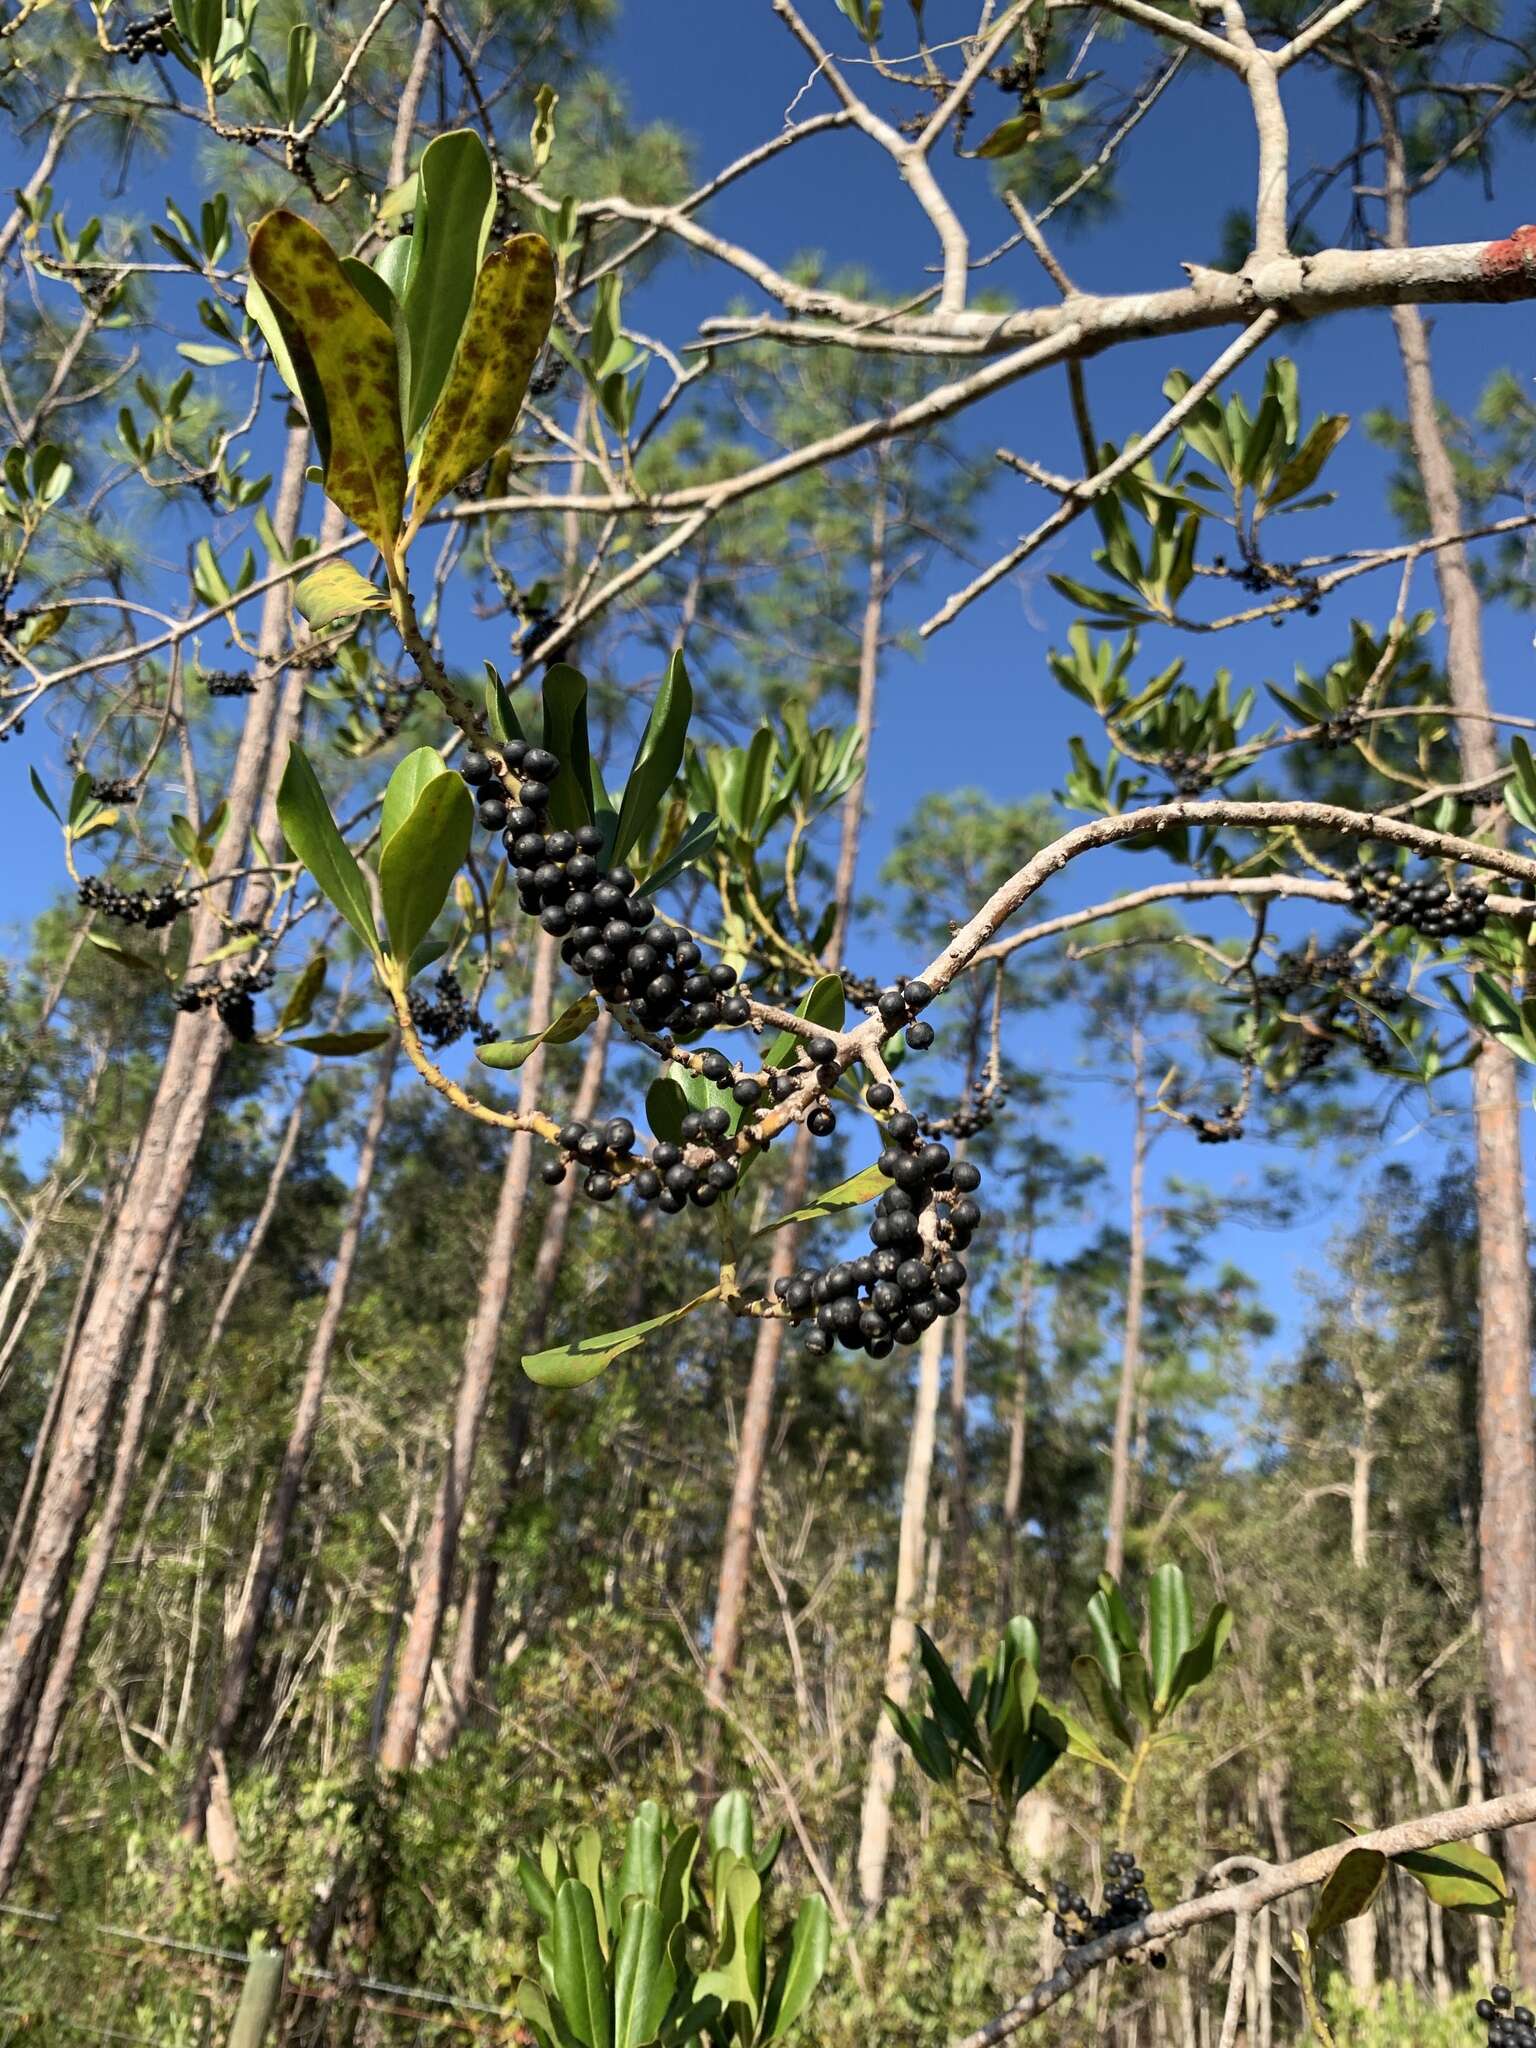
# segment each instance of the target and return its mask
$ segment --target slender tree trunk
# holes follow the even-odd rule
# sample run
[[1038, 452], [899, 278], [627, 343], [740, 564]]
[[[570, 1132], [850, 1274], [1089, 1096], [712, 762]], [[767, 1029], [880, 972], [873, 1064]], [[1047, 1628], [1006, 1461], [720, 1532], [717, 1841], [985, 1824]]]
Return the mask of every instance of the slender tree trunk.
[[270, 1167], [261, 1203], [215, 1307], [202, 1348], [205, 1360], [215, 1360], [242, 1292], [265, 1243], [295, 1152], [308, 1103], [309, 1083], [308, 1076], [295, 1095]]
[[116, 1220], [131, 1166], [116, 1180], [109, 1191], [85, 1255], [60, 1350], [60, 1361], [29, 1461], [27, 1475], [0, 1562], [0, 1593], [6, 1586], [25, 1542], [34, 1500], [47, 1469], [56, 1425], [66, 1397], [80, 1330], [91, 1296], [103, 1249]]
[[[140, 1313], [177, 1220], [209, 1113], [226, 1037], [211, 1011], [178, 1014], [121, 1211], [81, 1331], [53, 1455], [41, 1490], [31, 1548], [0, 1643], [0, 1752], [13, 1741], [44, 1633], [58, 1609], [94, 1492], [98, 1461], [117, 1382]], [[267, 773], [274, 692], [263, 687], [251, 698], [227, 797], [228, 815], [222, 844], [238, 867]], [[292, 429], [272, 520], [280, 543], [289, 547], [295, 537], [305, 481], [308, 430]], [[288, 586], [277, 585], [264, 601], [257, 647], [268, 677], [287, 640]], [[225, 890], [211, 890], [193, 923], [193, 953], [209, 949]]]
[[128, 1387], [113, 1462], [112, 1478], [88, 1545], [85, 1562], [69, 1602], [45, 1682], [24, 1758], [0, 1836], [0, 1899], [6, 1895], [17, 1870], [71, 1692], [76, 1669], [99, 1594], [111, 1566], [132, 1490], [139, 1475], [139, 1455], [162, 1355], [173, 1293], [176, 1241], [174, 1232], [148, 1300], [138, 1361]]
[[1022, 1603], [1020, 1525], [1023, 1501], [1034, 1338], [1033, 1317], [1033, 1229], [1026, 1231], [1019, 1279], [1014, 1351], [1014, 1395], [1010, 1413], [1008, 1451], [1003, 1500], [1003, 1556], [1001, 1577], [1005, 1617], [1019, 1611]]
[[[763, 1471], [772, 1425], [774, 1394], [787, 1326], [782, 1320], [764, 1319], [758, 1325], [749, 1374], [717, 1582], [705, 1698], [716, 1708], [724, 1702], [734, 1676], [740, 1648], [744, 1607], [752, 1560]], [[865, 766], [842, 802], [839, 853], [834, 889], [834, 920], [825, 955], [831, 972], [841, 968], [849, 928], [861, 830], [868, 755], [874, 727], [887, 577], [885, 557], [887, 514], [883, 469], [877, 466], [871, 513], [869, 570], [862, 626], [855, 717]], [[804, 1204], [810, 1182], [811, 1142], [803, 1126], [794, 1139], [784, 1190], [784, 1209], [792, 1210]], [[766, 1286], [771, 1294], [774, 1283], [795, 1270], [799, 1232], [789, 1227], [774, 1235]]]
[[1130, 1194], [1129, 1249], [1122, 1357], [1112, 1445], [1105, 1570], [1117, 1580], [1123, 1572], [1131, 1471], [1131, 1439], [1142, 1360], [1146, 1246], [1145, 1169], [1148, 1140], [1145, 1089], [1145, 1046], [1139, 1023], [1133, 1026], [1131, 1042], [1134, 1114]]
[[[884, 1693], [904, 1707], [911, 1692], [911, 1671], [926, 1546], [926, 1521], [933, 1460], [944, 1345], [944, 1324], [939, 1320], [925, 1331], [921, 1340], [911, 1436], [902, 1498], [895, 1595], [888, 1640]], [[900, 1743], [883, 1712], [877, 1722], [871, 1748], [863, 1801], [857, 1863], [860, 1896], [868, 1913], [877, 1910], [883, 1899], [892, 1803]]]
[[350, 1288], [389, 1103], [398, 1039], [393, 1037], [380, 1057], [350, 1196], [323, 1306], [306, 1356], [305, 1369], [277, 1480], [258, 1536], [248, 1591], [223, 1671], [215, 1712], [188, 1798], [182, 1833], [191, 1841], [201, 1840], [216, 1754], [227, 1753], [241, 1717], [270, 1598], [284, 1556], [321, 1414], [335, 1345]]
[[[420, 1573], [392, 1703], [379, 1754], [380, 1769], [388, 1773], [406, 1773], [413, 1765], [439, 1634], [452, 1583], [461, 1527], [500, 1343], [530, 1179], [532, 1140], [527, 1132], [517, 1132], [510, 1143], [490, 1242], [482, 1265], [476, 1309], [468, 1332], [454, 1408], [451, 1438], [424, 1545]], [[528, 1023], [529, 1034], [543, 1031], [551, 1017], [558, 941], [541, 932], [535, 948]], [[519, 1109], [524, 1115], [537, 1107], [544, 1066], [544, 1048], [536, 1047], [520, 1070]]]
[[[1482, 1633], [1501, 1789], [1505, 1793], [1536, 1782], [1536, 1438], [1532, 1417], [1530, 1283], [1517, 1065], [1512, 1053], [1485, 1038], [1472, 1065], [1478, 1231], [1480, 1344], [1478, 1423], [1481, 1480], [1480, 1559]], [[1446, 662], [1464, 780], [1491, 781], [1500, 769], [1495, 729], [1491, 726], [1478, 594], [1464, 547], [1437, 547], [1434, 560], [1446, 640]], [[1426, 323], [1417, 306], [1391, 313], [1405, 382], [1408, 423], [1433, 538], [1461, 533], [1464, 519], [1451, 458], [1441, 429]], [[1370, 81], [1383, 139], [1389, 246], [1404, 247], [1409, 238], [1407, 173], [1393, 98], [1384, 80]], [[1516, 1922], [1521, 1980], [1536, 1986], [1536, 1828], [1526, 1827], [1506, 1836], [1506, 1852], [1520, 1902]]]
[[[489, 1660], [501, 1541], [517, 1488], [532, 1421], [531, 1407], [525, 1387], [517, 1386], [509, 1397], [504, 1437], [502, 1482], [495, 1511], [485, 1531], [474, 1570], [469, 1575], [458, 1615], [446, 1699], [441, 1716], [431, 1725], [426, 1739], [433, 1758], [446, 1756], [464, 1726], [477, 1685], [483, 1680]], [[527, 1310], [521, 1321], [520, 1343], [525, 1354], [536, 1350], [544, 1343], [555, 1298], [555, 1288], [564, 1258], [578, 1177], [569, 1173], [554, 1191], [547, 1211], [529, 1286]], [[603, 1009], [593, 1029], [570, 1112], [572, 1122], [590, 1122], [596, 1114], [604, 1078], [612, 1024], [611, 1013]]]

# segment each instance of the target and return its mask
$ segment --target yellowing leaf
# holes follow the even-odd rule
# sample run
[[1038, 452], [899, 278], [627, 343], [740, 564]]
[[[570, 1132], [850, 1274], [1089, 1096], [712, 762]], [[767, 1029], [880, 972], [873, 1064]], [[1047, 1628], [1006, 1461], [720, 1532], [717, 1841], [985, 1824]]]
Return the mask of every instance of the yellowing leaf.
[[417, 469], [410, 538], [436, 503], [466, 476], [486, 462], [511, 435], [535, 361], [548, 333], [555, 302], [555, 269], [550, 247], [541, 235], [517, 235], [488, 257], [477, 280], [472, 305], [449, 376], [428, 426]]
[[280, 311], [290, 335], [308, 355], [324, 398], [331, 442], [325, 458], [324, 486], [328, 496], [387, 555], [399, 536], [405, 494], [405, 456], [400, 414], [396, 344], [390, 327], [361, 295], [323, 235], [295, 214], [279, 211], [264, 218], [251, 239], [250, 268], [262, 289]]

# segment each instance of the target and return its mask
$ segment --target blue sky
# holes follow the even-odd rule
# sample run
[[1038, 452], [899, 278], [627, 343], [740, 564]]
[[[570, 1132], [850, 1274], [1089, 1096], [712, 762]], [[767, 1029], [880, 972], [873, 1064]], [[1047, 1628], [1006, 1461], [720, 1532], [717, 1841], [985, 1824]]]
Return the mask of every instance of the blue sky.
[[[862, 880], [873, 880], [903, 819], [927, 790], [974, 784], [1003, 799], [1060, 786], [1069, 734], [1088, 730], [1087, 713], [1051, 681], [1044, 658], [1070, 617], [1044, 581], [1047, 568], [1083, 573], [1092, 536], [1085, 520], [1021, 576], [1001, 585], [916, 656], [893, 651], [883, 674]], [[701, 175], [775, 132], [793, 100], [801, 117], [832, 100], [764, 0], [630, 0], [602, 62], [623, 81], [634, 118], [668, 120], [688, 137]], [[1179, 284], [1181, 260], [1211, 260], [1228, 210], [1246, 204], [1253, 140], [1246, 101], [1236, 81], [1189, 69], [1126, 149], [1119, 170], [1120, 209], [1106, 226], [1059, 245], [1082, 287], [1110, 291]], [[931, 230], [875, 144], [854, 134], [814, 139], [733, 188], [708, 210], [708, 224], [784, 265], [808, 250], [861, 266], [890, 291], [909, 291], [934, 253]], [[1149, 638], [1146, 653], [1159, 663], [1183, 651], [1197, 683], [1224, 664], [1243, 682], [1287, 681], [1293, 662], [1318, 670], [1345, 648], [1351, 612], [1384, 622], [1396, 592], [1389, 575], [1357, 584], [1320, 617], [1184, 645]], [[62, 737], [41, 724], [0, 753], [0, 919], [15, 928], [53, 894], [61, 881], [50, 824], [24, 787], [32, 762], [55, 784], [62, 778]], [[1304, 407], [1355, 414], [1398, 401], [1400, 379], [1388, 315], [1363, 312], [1279, 339], [1301, 366]], [[1448, 404], [1468, 408], [1493, 369], [1533, 363], [1536, 310], [1523, 307], [1438, 310], [1433, 323], [1437, 373]], [[1299, 1310], [1294, 1279], [1349, 1213], [1360, 1179], [1325, 1173], [1302, 1225], [1277, 1233], [1228, 1228], [1212, 1247], [1257, 1274], [1289, 1334]], [[1176, 364], [1196, 373], [1229, 338], [1222, 334], [1123, 348], [1089, 366], [1099, 432], [1118, 439], [1157, 416], [1163, 375]], [[1075, 451], [1059, 372], [1006, 391], [959, 428], [968, 447], [1014, 446], [1052, 467], [1071, 469]], [[1507, 142], [1490, 199], [1476, 178], [1448, 178], [1415, 212], [1419, 240], [1471, 240], [1506, 234], [1520, 224], [1531, 151]], [[1117, 1212], [1126, 1150], [1125, 1116], [1112, 1089], [1083, 1072], [1059, 1020], [1049, 1029], [1014, 1034], [1019, 1057], [1070, 1082], [1070, 1137], [1109, 1161]], [[1397, 537], [1383, 497], [1387, 463], [1356, 424], [1328, 473], [1341, 505], [1309, 519], [1304, 545], [1323, 549]], [[699, 259], [671, 262], [633, 303], [644, 323], [678, 341], [703, 317], [750, 293], [739, 278]], [[1329, 77], [1306, 71], [1290, 74], [1294, 172], [1335, 159], [1349, 140], [1354, 115]], [[1452, 1087], [1433, 1118], [1400, 1111], [1383, 1138], [1383, 1152], [1433, 1174], [1464, 1125]], [[1199, 1149], [1176, 1133], [1156, 1147], [1153, 1175], [1193, 1176], [1222, 1187], [1263, 1169], [1264, 1146]], [[1490, 674], [1501, 707], [1530, 709], [1530, 626], [1495, 612], [1487, 619]], [[1046, 509], [1038, 491], [1008, 478], [981, 504], [980, 560], [1002, 551]], [[1057, 907], [1100, 899], [1119, 883], [1151, 878], [1146, 862], [1107, 854], [1078, 864], [1051, 892]], [[1008, 222], [973, 167], [949, 166], [978, 249], [999, 240]], [[954, 584], [955, 565], [897, 596], [897, 623], [914, 626]], [[807, 11], [826, 41], [856, 59], [859, 47], [830, 0], [807, 0]], [[1023, 251], [992, 275], [999, 286], [1032, 300], [1045, 282]], [[968, 0], [928, 0], [928, 30], [935, 43], [975, 14]], [[869, 931], [856, 951], [878, 973], [909, 964], [886, 932]], [[1143, 62], [1147, 45], [1141, 39], [1093, 55], [1113, 69]], [[159, 163], [147, 171], [144, 199], [152, 212], [175, 169]], [[885, 48], [900, 55], [906, 8], [892, 0]], [[1340, 230], [1341, 205], [1315, 219], [1325, 239]], [[1000, 118], [1008, 107], [992, 92], [977, 121]], [[1201, 930], [1233, 929], [1215, 910], [1197, 920]], [[487, 626], [485, 653], [501, 654], [505, 635]], [[1418, 603], [1434, 602], [1427, 568], [1415, 589]], [[103, 203], [82, 184], [78, 204]], [[1251, 392], [1262, 366], [1239, 380]]]

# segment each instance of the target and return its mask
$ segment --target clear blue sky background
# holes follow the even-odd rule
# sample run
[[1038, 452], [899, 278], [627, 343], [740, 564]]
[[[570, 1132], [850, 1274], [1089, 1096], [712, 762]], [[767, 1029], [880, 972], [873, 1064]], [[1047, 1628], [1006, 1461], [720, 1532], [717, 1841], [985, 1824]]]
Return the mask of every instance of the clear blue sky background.
[[[927, 790], [975, 784], [1002, 799], [1060, 786], [1070, 733], [1090, 730], [1087, 713], [1048, 677], [1045, 650], [1063, 636], [1069, 617], [1044, 580], [1048, 567], [1083, 574], [1093, 535], [1085, 520], [1022, 575], [1001, 585], [917, 656], [892, 653], [883, 678], [861, 880], [872, 882], [902, 821]], [[1188, 70], [1123, 153], [1117, 183], [1121, 204], [1110, 224], [1059, 246], [1080, 285], [1109, 291], [1178, 285], [1180, 261], [1213, 259], [1226, 213], [1247, 203], [1253, 140], [1246, 101], [1236, 81]], [[686, 135], [704, 175], [773, 133], [810, 76], [810, 63], [761, 0], [630, 0], [602, 62], [623, 81], [634, 118], [670, 121]], [[892, 293], [908, 292], [935, 252], [930, 229], [879, 150], [859, 135], [841, 134], [812, 140], [733, 188], [708, 210], [708, 223], [783, 265], [807, 250], [861, 266]], [[1318, 671], [1345, 649], [1351, 612], [1385, 623], [1396, 594], [1393, 574], [1357, 583], [1318, 618], [1178, 646], [1149, 635], [1149, 657], [1185, 653], [1196, 683], [1224, 664], [1243, 682], [1287, 681], [1294, 662]], [[51, 825], [24, 786], [32, 762], [55, 787], [62, 778], [62, 739], [41, 724], [0, 753], [0, 919], [17, 928], [61, 883]], [[1399, 401], [1400, 377], [1387, 314], [1363, 312], [1280, 338], [1301, 365], [1304, 408], [1360, 414]], [[1288, 1338], [1302, 1312], [1295, 1281], [1301, 1267], [1320, 1265], [1328, 1236], [1350, 1216], [1362, 1179], [1320, 1170], [1304, 1221], [1280, 1233], [1227, 1228], [1212, 1248], [1254, 1271]], [[1440, 310], [1433, 320], [1436, 367], [1447, 403], [1469, 409], [1492, 370], [1536, 364], [1536, 311], [1525, 307]], [[1018, 1055], [1070, 1083], [1068, 1138], [1110, 1162], [1110, 1212], [1118, 1214], [1124, 1183], [1126, 1116], [1113, 1091], [1085, 1071], [1059, 1023], [1014, 1037]], [[1507, 234], [1529, 213], [1530, 149], [1505, 141], [1491, 199], [1476, 178], [1448, 178], [1415, 212], [1418, 240], [1472, 240]], [[1196, 373], [1228, 336], [1121, 348], [1089, 368], [1099, 432], [1118, 439], [1157, 416], [1163, 375], [1176, 363]], [[1017, 385], [966, 418], [960, 437], [973, 448], [1009, 445], [1066, 470], [1075, 457], [1060, 373]], [[1385, 500], [1386, 460], [1356, 425], [1328, 474], [1342, 502], [1297, 533], [1307, 550], [1397, 538]], [[672, 261], [634, 305], [641, 320], [677, 343], [700, 318], [751, 292], [740, 278], [702, 260]], [[1295, 172], [1338, 158], [1350, 139], [1354, 114], [1330, 78], [1304, 71], [1289, 78]], [[1398, 1109], [1380, 1149], [1431, 1177], [1467, 1126], [1454, 1085], [1431, 1117], [1421, 1101]], [[1174, 1133], [1155, 1149], [1155, 1175], [1196, 1176], [1220, 1187], [1253, 1179], [1267, 1161], [1262, 1145], [1205, 1149]], [[1494, 612], [1488, 619], [1490, 676], [1501, 708], [1532, 709], [1530, 624]], [[980, 560], [1000, 552], [1042, 514], [1043, 499], [1020, 479], [1003, 480], [981, 506]], [[1051, 892], [1057, 907], [1103, 898], [1115, 884], [1152, 878], [1148, 862], [1109, 854], [1080, 864]], [[972, 166], [954, 178], [978, 249], [1000, 239], [1009, 224]], [[956, 570], [944, 565], [897, 597], [897, 623], [913, 625], [954, 585]], [[1026, 300], [1044, 297], [1044, 280], [1022, 250], [989, 279]], [[832, 47], [856, 57], [860, 46], [829, 0], [807, 0], [809, 14]], [[975, 15], [973, 5], [929, 0], [927, 22], [934, 42]], [[878, 972], [909, 964], [887, 933], [869, 932], [861, 954]], [[181, 181], [173, 165], [147, 170], [145, 204]], [[1120, 68], [1146, 58], [1141, 40], [1092, 59]], [[885, 48], [901, 54], [906, 9], [892, 0]], [[1343, 201], [1315, 218], [1325, 241], [1343, 231]], [[819, 81], [797, 103], [800, 116], [832, 104]], [[1202, 930], [1232, 929], [1215, 910], [1195, 920]], [[1434, 602], [1428, 568], [1415, 588], [1418, 603]], [[487, 627], [485, 653], [501, 654], [505, 636]], [[81, 211], [103, 200], [82, 186]]]

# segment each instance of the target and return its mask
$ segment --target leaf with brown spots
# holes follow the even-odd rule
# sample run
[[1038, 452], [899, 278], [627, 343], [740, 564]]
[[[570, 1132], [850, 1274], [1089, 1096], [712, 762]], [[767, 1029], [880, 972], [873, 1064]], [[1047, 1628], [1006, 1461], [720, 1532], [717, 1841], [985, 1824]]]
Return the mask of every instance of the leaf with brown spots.
[[251, 239], [249, 268], [303, 344], [323, 393], [331, 443], [323, 452], [325, 492], [387, 556], [393, 551], [401, 526], [405, 488], [405, 456], [400, 415], [396, 346], [391, 328], [358, 291], [322, 233], [297, 216], [281, 210], [264, 218]]
[[525, 234], [513, 238], [489, 256], [477, 279], [473, 301], [449, 376], [428, 426], [417, 469], [414, 506], [407, 538], [414, 533], [433, 506], [459, 482], [487, 461], [512, 434], [532, 370], [549, 330], [555, 304], [555, 270], [551, 248], [541, 235]]

